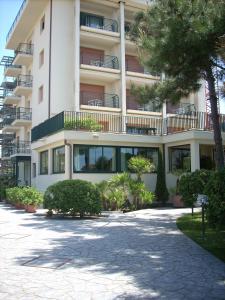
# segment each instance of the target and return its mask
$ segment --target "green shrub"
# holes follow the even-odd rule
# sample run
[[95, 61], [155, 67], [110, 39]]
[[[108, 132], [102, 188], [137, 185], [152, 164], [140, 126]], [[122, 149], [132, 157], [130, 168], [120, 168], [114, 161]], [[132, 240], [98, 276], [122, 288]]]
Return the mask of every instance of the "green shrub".
[[77, 119], [71, 120], [66, 118], [64, 122], [64, 128], [67, 129], [84, 129], [92, 131], [101, 131], [103, 126], [95, 120], [89, 117], [90, 118], [82, 119], [83, 120]]
[[196, 172], [183, 174], [180, 179], [178, 185], [178, 191], [180, 195], [181, 195], [185, 205], [188, 207], [194, 207], [194, 204], [197, 199], [197, 194], [203, 194], [205, 185], [206, 185], [209, 179], [210, 175], [210, 171], [204, 170], [197, 170], [195, 171]]
[[141, 176], [145, 173], [149, 173], [155, 171], [155, 167], [154, 164], [151, 163], [150, 160], [141, 156], [134, 156], [130, 158], [128, 162], [128, 169], [132, 172], [136, 174], [138, 182], [139, 181], [141, 181]]
[[209, 199], [209, 203], [207, 207], [206, 213], [207, 219], [210, 225], [217, 227], [220, 227], [225, 225], [225, 170], [221, 170], [223, 171], [218, 171], [212, 172], [207, 184], [205, 187], [204, 192], [208, 197]]
[[32, 205], [39, 206], [43, 201], [43, 197], [42, 193], [39, 192], [36, 188], [32, 187], [23, 187], [22, 190], [22, 204], [27, 205]]
[[101, 207], [100, 196], [98, 191], [95, 185], [90, 182], [82, 180], [65, 180], [56, 183], [48, 187], [44, 195], [44, 207], [51, 211], [55, 211], [58, 213], [69, 214], [74, 215], [79, 214], [81, 218], [86, 214], [99, 214], [101, 211]]
[[1, 201], [6, 198], [6, 189], [12, 187], [14, 187], [16, 184], [15, 178], [11, 176], [3, 175], [5, 176], [0, 176], [0, 201]]
[[37, 206], [41, 204], [43, 202], [43, 198], [42, 194], [33, 187], [13, 187], [15, 188], [10, 188], [6, 189], [6, 196], [8, 201], [13, 204], [20, 203], [26, 205], [33, 205]]

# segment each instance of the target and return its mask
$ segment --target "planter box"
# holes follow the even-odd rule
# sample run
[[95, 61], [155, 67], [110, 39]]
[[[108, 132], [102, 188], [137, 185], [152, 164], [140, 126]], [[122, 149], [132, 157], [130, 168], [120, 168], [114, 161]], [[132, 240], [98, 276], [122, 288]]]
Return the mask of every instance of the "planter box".
[[26, 208], [26, 212], [31, 213], [35, 213], [36, 211], [36, 206], [34, 205], [26, 205], [25, 210]]

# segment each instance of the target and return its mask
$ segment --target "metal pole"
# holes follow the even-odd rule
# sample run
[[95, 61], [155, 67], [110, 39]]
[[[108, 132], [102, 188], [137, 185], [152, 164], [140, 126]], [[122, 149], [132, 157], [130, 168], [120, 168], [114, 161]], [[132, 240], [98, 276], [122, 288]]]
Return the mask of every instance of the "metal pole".
[[202, 238], [205, 239], [205, 206], [203, 202], [202, 205]]

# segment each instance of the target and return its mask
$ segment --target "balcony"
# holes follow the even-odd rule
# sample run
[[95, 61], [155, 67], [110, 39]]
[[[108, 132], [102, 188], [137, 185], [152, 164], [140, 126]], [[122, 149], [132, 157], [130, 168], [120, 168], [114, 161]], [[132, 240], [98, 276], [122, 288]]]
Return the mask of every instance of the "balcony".
[[80, 19], [80, 25], [83, 26], [89, 27], [97, 30], [101, 30], [113, 32], [118, 32], [118, 22], [115, 20], [109, 19], [102, 16], [98, 16], [91, 14], [83, 12], [81, 12]]
[[15, 108], [14, 119], [12, 123], [12, 126], [17, 126], [15, 127], [22, 126], [30, 126], [32, 122], [32, 112], [31, 108], [17, 107], [19, 108]]
[[82, 53], [80, 58], [81, 60], [81, 80], [84, 79], [93, 80], [93, 79], [101, 81], [107, 83], [120, 79], [120, 75], [119, 64], [118, 58], [116, 56], [102, 55], [96, 56], [91, 55], [88, 53]]
[[12, 152], [10, 156], [12, 157], [17, 156], [31, 156], [31, 142], [29, 141], [20, 141], [16, 143], [15, 144], [12, 148]]
[[18, 65], [22, 65], [27, 67], [32, 63], [33, 57], [33, 44], [22, 43], [21, 42], [15, 51], [15, 57], [13, 63], [13, 64]]
[[84, 91], [81, 91], [80, 94], [80, 98], [81, 108], [85, 109], [94, 109], [109, 108], [118, 109], [119, 107], [119, 99], [118, 95], [114, 94], [100, 93]]
[[148, 78], [146, 79], [153, 78], [155, 81], [155, 79], [159, 79], [160, 76], [161, 75], [155, 72], [151, 72], [143, 67], [139, 62], [137, 58], [132, 58], [134, 59], [126, 59], [126, 70], [127, 76], [137, 77]]
[[23, 96], [28, 96], [32, 91], [33, 77], [30, 75], [20, 75], [16, 78], [15, 82], [16, 88], [15, 86], [14, 93], [17, 96], [25, 95]]
[[14, 57], [8, 56], [3, 56], [2, 60], [1, 58], [0, 66], [4, 66], [4, 75], [7, 76], [14, 77], [18, 76], [21, 72], [21, 66], [19, 65], [14, 65], [13, 63]]
[[109, 19], [102, 16], [98, 16], [83, 12], [81, 12], [80, 24], [81, 26], [81, 44], [83, 43], [84, 44], [88, 43], [90, 45], [94, 45], [97, 47], [101, 47], [101, 48], [106, 46], [111, 47], [117, 43], [121, 42], [120, 41], [119, 39], [120, 35], [118, 31], [118, 22], [115, 20]]
[[158, 136], [162, 134], [162, 118], [158, 117], [149, 117], [127, 116], [123, 116], [119, 114], [100, 113], [86, 112], [71, 112], [73, 111], [66, 112], [64, 111], [40, 124], [33, 128], [32, 129], [32, 142], [36, 141], [46, 136], [51, 135], [60, 131], [65, 130], [93, 132], [113, 133], [118, 134], [126, 134], [145, 135], [149, 135]]
[[[135, 96], [129, 95], [127, 97], [126, 106], [127, 104], [127, 113], [143, 114], [150, 113], [155, 113], [159, 115], [161, 115], [160, 109], [156, 103], [152, 102], [153, 103], [141, 104], [139, 103], [137, 98]], [[129, 94], [129, 92], [127, 93]]]
[[4, 99], [3, 100], [3, 105], [7, 105], [18, 104], [18, 102], [19, 102], [21, 98], [18, 96], [14, 95], [13, 90], [10, 89], [0, 88], [0, 98]]

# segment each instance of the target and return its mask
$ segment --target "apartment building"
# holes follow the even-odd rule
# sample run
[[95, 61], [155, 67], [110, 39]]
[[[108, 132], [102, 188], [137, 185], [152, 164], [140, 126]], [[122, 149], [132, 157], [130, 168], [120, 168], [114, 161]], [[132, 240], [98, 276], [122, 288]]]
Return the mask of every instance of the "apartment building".
[[[14, 50], [15, 55], [11, 57], [3, 57], [1, 63], [4, 67], [5, 78], [1, 85], [2, 106], [1, 111], [2, 120], [1, 124], [2, 130], [1, 138], [2, 150], [2, 170], [13, 170], [19, 185], [30, 184], [43, 191], [51, 184], [59, 180], [77, 178], [97, 182], [111, 177], [113, 173], [126, 171], [128, 159], [134, 155], [141, 155], [150, 159], [157, 165], [159, 149], [164, 150], [166, 177], [168, 187], [174, 186], [176, 181], [175, 173], [181, 169], [193, 171], [202, 168], [214, 168], [214, 143], [210, 113], [206, 111], [204, 85], [198, 93], [192, 95], [187, 99], [182, 99], [179, 105], [174, 106], [166, 102], [160, 110], [152, 103], [143, 105], [130, 91], [132, 85], [150, 85], [162, 79], [160, 74], [155, 74], [140, 64], [136, 45], [128, 37], [129, 27], [137, 11], [147, 9], [147, 0], [24, 0], [16, 18], [7, 36], [6, 48]], [[154, 191], [156, 180], [156, 173], [144, 175], [145, 183]], [[221, 124], [223, 131], [223, 119], [221, 115]]]

